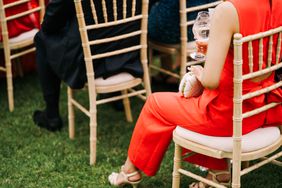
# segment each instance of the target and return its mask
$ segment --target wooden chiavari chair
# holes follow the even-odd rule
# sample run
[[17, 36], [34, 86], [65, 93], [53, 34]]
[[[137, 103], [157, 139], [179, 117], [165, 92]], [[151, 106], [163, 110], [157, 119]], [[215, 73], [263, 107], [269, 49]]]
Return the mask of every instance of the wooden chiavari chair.
[[[232, 187], [240, 188], [240, 177], [270, 162], [282, 167], [282, 162], [277, 160], [282, 154], [281, 148], [282, 144], [282, 130], [277, 127], [267, 127], [259, 128], [245, 135], [242, 135], [242, 123], [243, 119], [250, 117], [265, 111], [282, 104], [282, 101], [268, 103], [261, 107], [242, 113], [242, 105], [243, 101], [269, 92], [282, 86], [282, 81], [275, 82], [271, 85], [258, 90], [243, 94], [242, 89], [243, 81], [255, 78], [255, 77], [276, 71], [282, 67], [281, 55], [282, 26], [262, 33], [259, 33], [244, 37], [240, 34], [235, 34], [233, 42], [234, 46], [234, 79], [233, 83], [234, 87], [233, 110], [233, 137], [216, 137], [203, 135], [178, 127], [174, 130], [173, 139], [175, 143], [174, 165], [173, 176], [173, 188], [179, 187], [180, 183], [180, 174], [185, 175], [214, 187], [223, 188], [224, 186], [202, 177], [190, 171], [181, 168], [181, 149], [185, 148], [193, 152], [220, 159], [226, 159], [232, 162], [230, 166], [232, 167]], [[248, 45], [248, 54], [250, 71], [246, 73], [242, 73], [242, 68], [243, 44]], [[264, 69], [262, 66], [264, 57], [263, 42], [268, 37], [267, 54], [267, 65]], [[260, 159], [262, 160], [243, 169], [241, 167], [241, 162], [255, 160]], [[259, 70], [253, 70], [254, 65], [253, 56], [258, 55], [258, 64]], [[253, 42], [259, 42], [258, 53], [254, 55]], [[276, 57], [272, 62], [272, 50], [276, 48]], [[274, 48], [274, 35], [278, 38], [277, 46]]]
[[[95, 164], [96, 160], [97, 121], [97, 105], [122, 99], [126, 114], [127, 121], [132, 122], [132, 118], [129, 100], [129, 97], [137, 96], [144, 100], [151, 92], [147, 61], [147, 30], [148, 8], [148, 0], [140, 0], [142, 8], [140, 12], [137, 12], [136, 7], [138, 3], [136, 0], [131, 1], [123, 0], [125, 1], [112, 1], [112, 6], [106, 6], [108, 5], [106, 0], [101, 0], [101, 6], [96, 6], [96, 2], [92, 0], [88, 0], [90, 5], [93, 18], [95, 23], [91, 24], [86, 23], [84, 18], [85, 8], [84, 10], [82, 0], [75, 0], [75, 4], [77, 17], [78, 20], [83, 49], [87, 75], [87, 84], [89, 99], [89, 107], [88, 109], [82, 105], [74, 98], [74, 94], [72, 89], [68, 87], [68, 101], [69, 123], [69, 135], [71, 139], [74, 138], [74, 107], [76, 107], [87, 115], [90, 119], [90, 165]], [[140, 54], [140, 61], [141, 61], [144, 73], [143, 78], [136, 78], [129, 74], [124, 72], [110, 77], [104, 80], [103, 78], [95, 78], [95, 72], [93, 64], [95, 64], [95, 60], [120, 54], [126, 53], [139, 50]], [[140, 23], [140, 29], [136, 31], [122, 34], [112, 37], [102, 38], [91, 40], [89, 38], [88, 32], [92, 30], [98, 29], [117, 26], [124, 24], [131, 23], [136, 21]], [[138, 40], [137, 45], [130, 46], [112, 51], [94, 54], [94, 50], [90, 48], [99, 44], [104, 44], [129, 38], [128, 37], [140, 36], [140, 40]], [[97, 94], [115, 92], [120, 90], [122, 94], [118, 96], [101, 99], [96, 98]], [[111, 9], [113, 13], [113, 20], [109, 20], [108, 10]], [[118, 12], [117, 3], [122, 2], [122, 11]], [[103, 21], [99, 20], [97, 14], [100, 10], [102, 13]], [[141, 88], [136, 88], [136, 86], [141, 86]]]
[[35, 51], [35, 48], [33, 44], [33, 39], [38, 30], [39, 29], [35, 28], [18, 36], [13, 38], [9, 38], [9, 33], [7, 23], [11, 21], [22, 17], [31, 15], [39, 11], [40, 17], [40, 21], [42, 21], [44, 14], [45, 9], [45, 5], [43, 0], [38, 0], [39, 6], [31, 9], [19, 12], [19, 13], [8, 16], [6, 16], [6, 10], [11, 8], [30, 3], [31, 3], [31, 0], [18, 0], [14, 2], [8, 4], [4, 4], [3, 0], [0, 0], [0, 13], [1, 29], [1, 33], [3, 41], [0, 44], [0, 48], [3, 48], [4, 51], [5, 65], [4, 67], [0, 67], [0, 71], [6, 72], [7, 86], [9, 108], [10, 112], [14, 110], [14, 97], [13, 90], [12, 67], [12, 61], [24, 55]]

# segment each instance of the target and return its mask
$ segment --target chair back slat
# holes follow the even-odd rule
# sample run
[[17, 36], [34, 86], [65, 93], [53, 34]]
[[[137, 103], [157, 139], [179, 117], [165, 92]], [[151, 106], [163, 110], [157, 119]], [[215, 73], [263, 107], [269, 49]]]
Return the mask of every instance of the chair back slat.
[[99, 39], [91, 41], [89, 41], [89, 45], [94, 45], [106, 43], [117, 41], [123, 39], [129, 38], [130, 37], [137, 36], [141, 34], [141, 31], [136, 31], [134, 32], [133, 32], [117, 36], [113, 37], [111, 37], [103, 39]]
[[[147, 0], [142, 0], [145, 2], [142, 6], [142, 10], [137, 11], [136, 7], [138, 6], [136, 0], [132, 0], [130, 6], [128, 0], [122, 0], [123, 5], [119, 4], [117, 0], [112, 0], [112, 7], [109, 7], [110, 3], [109, 4], [106, 0], [102, 0], [101, 3], [96, 5], [96, 1], [90, 0], [93, 17], [95, 23], [88, 22], [85, 20], [81, 23], [80, 27], [84, 27], [85, 31], [83, 31], [85, 35], [89, 35], [90, 31], [104, 28], [106, 29], [110, 27], [117, 27], [123, 24], [132, 24], [129, 22], [136, 22], [146, 20], [148, 16], [146, 13], [142, 13], [144, 7], [145, 7], [144, 11], [148, 11], [148, 5], [146, 9], [146, 5]], [[86, 41], [83, 41], [83, 44], [92, 49], [91, 45], [104, 44], [112, 42], [116, 42], [120, 40], [126, 40], [126, 38], [140, 36], [141, 43], [142, 43], [142, 36], [145, 37], [145, 41], [148, 39], [146, 38], [147, 32], [147, 25], [143, 25], [142, 27], [136, 30], [124, 33], [117, 36], [109, 36], [105, 38], [85, 37]], [[143, 45], [137, 44], [125, 47], [120, 47], [120, 48], [98, 54], [94, 52], [89, 51], [90, 53], [89, 58], [93, 59], [97, 59], [129, 52], [136, 50], [141, 50], [147, 46], [146, 42], [145, 43], [143, 39]], [[127, 15], [127, 8], [131, 6], [131, 15]], [[80, 6], [84, 12], [82, 1], [77, 1]], [[108, 12], [109, 8], [113, 11], [111, 16]], [[99, 11], [102, 13], [99, 15]], [[143, 31], [141, 30], [143, 27]]]
[[222, 0], [221, 0], [214, 2], [205, 4], [203, 5], [196, 6], [188, 8], [187, 9], [185, 5], [185, 11], [186, 13], [190, 12], [199, 11], [205, 9], [216, 7], [218, 5], [222, 2], [224, 1]]
[[123, 19], [127, 18], [126, 17], [127, 11], [127, 0], [123, 0]]
[[22, 4], [29, 2], [31, 0], [20, 0], [18, 1], [17, 1], [3, 5], [4, 10], [5, 9], [9, 8]]
[[107, 8], [107, 6], [105, 0], [102, 0], [102, 9], [104, 18], [104, 22], [107, 23], [108, 21]]
[[140, 45], [135, 45], [137, 46], [132, 46], [127, 48], [119, 49], [121, 50], [116, 50], [109, 52], [101, 53], [97, 55], [93, 55], [91, 58], [93, 59], [91, 60], [104, 58], [106, 57], [118, 55], [134, 51], [141, 49], [142, 46]]
[[273, 36], [272, 34], [269, 38], [268, 51], [268, 53], [267, 66], [270, 67], [272, 62], [272, 57], [273, 43]]
[[282, 32], [279, 32], [278, 39], [277, 47], [276, 56], [276, 64], [278, 64], [280, 60], [280, 53], [279, 53], [281, 50], [281, 41], [282, 39], [281, 38]]
[[35, 8], [22, 12], [18, 14], [6, 17], [6, 20], [9, 21], [22, 17], [33, 13], [36, 12], [40, 11], [41, 9], [42, 8], [38, 7], [36, 8]]
[[93, 18], [96, 24], [97, 23], [98, 24], [99, 23], [96, 11], [95, 6], [93, 1], [90, 1], [91, 10], [92, 12]]
[[[243, 101], [260, 95], [265, 94], [282, 86], [282, 81], [279, 81], [276, 83], [249, 93], [242, 94], [242, 85], [243, 81], [267, 74], [268, 73], [273, 72], [281, 68], [282, 68], [282, 63], [280, 58], [281, 50], [281, 35], [282, 27], [281, 27], [257, 34], [244, 37], [238, 37], [238, 33], [236, 38], [234, 34], [234, 115], [235, 119], [246, 118], [257, 114], [265, 111], [278, 105], [281, 105], [282, 101], [281, 102], [271, 103], [244, 113], [235, 115], [236, 111], [238, 111], [238, 108], [242, 109], [242, 103]], [[242, 60], [243, 43], [248, 42], [248, 48], [249, 72], [242, 72], [243, 68], [243, 58]], [[258, 39], [258, 56], [257, 62], [254, 62], [253, 58], [253, 43], [254, 45]], [[268, 49], [263, 50], [263, 42], [268, 40]], [[272, 59], [273, 53], [273, 48], [276, 48], [276, 60]], [[235, 105], [236, 102], [240, 103], [240, 106]], [[253, 70], [253, 67], [258, 67], [257, 70]], [[259, 64], [257, 66], [253, 65], [255, 63]], [[266, 66], [262, 66], [265, 62]], [[273, 46], [277, 43], [276, 47]]]
[[26, 4], [30, 2], [30, 0], [21, 0], [10, 3], [4, 5], [3, 0], [0, 0], [1, 1], [0, 3], [1, 7], [1, 11], [3, 11], [4, 16], [0, 19], [5, 21], [9, 21], [31, 14], [36, 12], [40, 12], [40, 17], [42, 21], [42, 19], [44, 14], [45, 8], [44, 2], [43, 0], [39, 0], [38, 2], [39, 6], [35, 8], [23, 11], [19, 13], [11, 15], [12, 16], [6, 16], [5, 10], [6, 12], [6, 10], [17, 6]]
[[103, 28], [109, 27], [111, 26], [115, 26], [127, 23], [134, 21], [136, 21], [141, 19], [144, 17], [141, 15], [135, 15], [137, 16], [127, 18], [120, 20], [115, 21], [106, 23], [92, 24], [94, 25], [87, 25], [85, 28], [88, 30]]
[[132, 0], [132, 17], [135, 16], [136, 8], [136, 0]]
[[113, 9], [114, 21], [117, 21], [117, 17], [118, 19], [117, 14], [118, 16], [117, 11], [117, 1], [115, 0], [113, 0]]
[[282, 66], [281, 64], [277, 64], [275, 65], [270, 67], [266, 69], [262, 69], [261, 71], [257, 71], [250, 73], [246, 74], [245, 73], [242, 77], [243, 80], [247, 80], [252, 78], [266, 74], [273, 71], [277, 70], [277, 68], [281, 68]]
[[282, 82], [279, 82], [275, 84], [264, 88], [254, 92], [251, 92], [242, 96], [242, 99], [243, 101], [249, 99], [260, 95], [263, 94], [270, 92], [270, 91], [281, 87], [282, 86]]
[[248, 52], [249, 64], [249, 68], [250, 72], [253, 72], [253, 65], [254, 67], [253, 62], [253, 52], [252, 41], [249, 41], [248, 44]]
[[281, 105], [281, 103], [270, 103], [268, 104], [267, 104], [263, 106], [247, 112], [243, 113], [242, 116], [243, 119], [253, 116], [262, 112], [264, 112], [279, 105]]
[[259, 41], [259, 55], [258, 53], [259, 57], [259, 70], [263, 69], [262, 68], [263, 62], [263, 41], [262, 37]]

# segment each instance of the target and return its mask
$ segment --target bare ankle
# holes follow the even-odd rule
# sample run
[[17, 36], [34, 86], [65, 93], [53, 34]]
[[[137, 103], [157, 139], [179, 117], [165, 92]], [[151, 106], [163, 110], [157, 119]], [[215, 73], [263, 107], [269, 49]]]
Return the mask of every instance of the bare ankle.
[[139, 170], [135, 167], [136, 166], [124, 164], [122, 170], [126, 173], [131, 173]]

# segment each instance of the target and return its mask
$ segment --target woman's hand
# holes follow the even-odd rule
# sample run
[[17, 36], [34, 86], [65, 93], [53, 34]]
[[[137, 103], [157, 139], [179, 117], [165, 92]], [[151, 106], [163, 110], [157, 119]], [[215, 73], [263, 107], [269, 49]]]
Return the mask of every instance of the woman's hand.
[[202, 93], [203, 89], [202, 85], [201, 84], [196, 77], [192, 72], [189, 72], [185, 74], [182, 79], [179, 86], [179, 91], [183, 97], [184, 96], [186, 98], [195, 97], [199, 96]]
[[204, 69], [202, 66], [198, 65], [194, 66], [191, 66], [191, 67], [187, 69], [189, 70], [194, 74], [198, 81], [202, 83], [202, 81]]

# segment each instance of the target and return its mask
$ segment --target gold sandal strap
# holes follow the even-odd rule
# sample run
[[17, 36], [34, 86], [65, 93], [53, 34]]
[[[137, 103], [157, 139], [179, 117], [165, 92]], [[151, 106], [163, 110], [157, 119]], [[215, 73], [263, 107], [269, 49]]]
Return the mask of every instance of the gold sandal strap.
[[226, 185], [224, 186], [230, 185], [231, 181], [231, 176], [230, 179], [228, 182], [222, 182], [218, 181], [217, 177], [220, 175], [230, 175], [230, 171], [219, 171], [217, 172], [210, 170], [208, 172], [211, 176], [212, 177], [212, 181], [213, 181], [222, 185]]
[[124, 170], [124, 165], [122, 165], [121, 168], [121, 173], [123, 173], [125, 177], [126, 176], [128, 178], [129, 178], [138, 174], [139, 173], [141, 172], [138, 170], [128, 174], [124, 172], [123, 168]]

